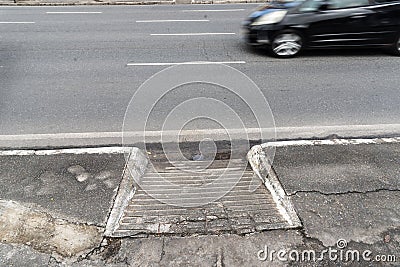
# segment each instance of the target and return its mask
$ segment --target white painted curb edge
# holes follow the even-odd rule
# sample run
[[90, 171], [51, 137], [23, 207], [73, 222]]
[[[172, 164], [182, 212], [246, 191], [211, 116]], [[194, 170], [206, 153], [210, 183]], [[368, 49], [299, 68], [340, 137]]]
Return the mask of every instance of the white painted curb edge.
[[270, 142], [264, 143], [260, 145], [262, 148], [273, 147], [302, 146], [310, 146], [333, 145], [351, 145], [374, 144], [381, 144], [396, 143], [400, 143], [400, 137], [392, 137], [390, 138], [372, 138], [366, 139], [368, 138], [360, 139], [338, 139], [316, 140], [302, 140], [282, 141]]
[[253, 170], [256, 174], [262, 181], [271, 194], [274, 201], [275, 201], [278, 210], [282, 216], [287, 222], [290, 228], [297, 228], [302, 226], [301, 222], [297, 214], [291, 201], [285, 192], [265, 154], [263, 147], [260, 144], [251, 148], [247, 155], [247, 158]]
[[0, 135], [0, 147], [4, 149], [17, 149], [26, 148], [30, 149], [39, 148], [70, 147], [77, 147], [121, 145], [135, 146], [140, 143], [181, 142], [196, 142], [208, 138], [218, 141], [223, 141], [239, 139], [246, 135], [248, 140], [259, 140], [263, 137], [272, 140], [302, 140], [325, 139], [333, 135], [343, 138], [356, 138], [389, 137], [400, 136], [400, 124], [378, 124], [374, 125], [347, 125], [317, 126], [264, 128], [229, 129], [229, 139], [225, 129], [203, 129], [175, 131], [147, 131], [115, 132], [93, 132], [71, 133], [35, 134], [9, 135]]
[[0, 156], [45, 156], [65, 154], [117, 154], [130, 153], [133, 148], [125, 147], [100, 147], [98, 148], [82, 148], [60, 149], [49, 149], [35, 150], [31, 149], [27, 150], [0, 150]]
[[125, 209], [135, 193], [136, 189], [135, 183], [140, 177], [144, 175], [148, 164], [148, 159], [139, 149], [134, 147], [131, 151], [124, 169], [122, 179], [117, 192], [114, 203], [107, 221], [106, 228], [104, 235], [108, 237], [121, 237], [114, 235], [119, 225], [120, 220], [122, 217]]

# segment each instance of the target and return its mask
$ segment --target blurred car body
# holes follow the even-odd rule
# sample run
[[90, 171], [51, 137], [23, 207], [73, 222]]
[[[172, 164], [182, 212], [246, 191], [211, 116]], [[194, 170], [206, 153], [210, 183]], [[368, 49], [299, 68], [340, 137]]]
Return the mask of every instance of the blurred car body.
[[388, 47], [395, 55], [400, 55], [400, 0], [393, 1], [386, 0], [307, 0], [294, 6], [281, 8], [275, 8], [271, 11], [259, 16], [251, 15], [243, 22], [244, 33], [247, 43], [254, 45], [267, 45], [273, 56], [280, 57], [294, 57], [304, 49], [309, 48], [378, 47]]
[[274, 0], [260, 6], [253, 12], [249, 15], [249, 18], [254, 19], [256, 19], [266, 14], [282, 9], [286, 9], [290, 8], [295, 7], [302, 3], [305, 0]]

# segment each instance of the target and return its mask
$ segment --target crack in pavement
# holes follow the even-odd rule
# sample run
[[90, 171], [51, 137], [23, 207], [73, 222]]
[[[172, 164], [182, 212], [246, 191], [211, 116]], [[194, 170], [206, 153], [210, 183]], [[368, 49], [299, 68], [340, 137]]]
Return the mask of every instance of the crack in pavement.
[[159, 263], [161, 263], [161, 261], [162, 261], [165, 254], [165, 237], [163, 237], [162, 240], [162, 244], [160, 258]]
[[371, 193], [388, 192], [400, 192], [400, 189], [380, 188], [377, 189], [364, 191], [356, 191], [356, 190], [340, 192], [324, 192], [317, 190], [298, 190], [291, 193], [287, 193], [288, 196], [296, 196], [299, 194], [304, 193], [308, 193], [312, 194], [313, 193], [322, 195], [327, 196], [335, 196], [351, 194], [367, 194]]
[[206, 44], [204, 40], [203, 39], [202, 44], [201, 50], [203, 55], [206, 59], [206, 61], [209, 61], [209, 57], [206, 49]]

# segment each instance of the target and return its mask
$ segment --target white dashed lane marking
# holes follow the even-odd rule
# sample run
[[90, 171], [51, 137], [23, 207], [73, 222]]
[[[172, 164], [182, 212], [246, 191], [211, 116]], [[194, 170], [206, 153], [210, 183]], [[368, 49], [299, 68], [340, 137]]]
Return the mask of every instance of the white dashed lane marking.
[[169, 22], [208, 22], [210, 21], [206, 19], [196, 20], [187, 20], [181, 19], [183, 20], [176, 19], [174, 20], [138, 20], [135, 22], [140, 23], [152, 23]]
[[200, 61], [198, 62], [180, 62], [182, 63], [174, 62], [170, 62], [150, 63], [128, 63], [127, 66], [164, 66], [183, 65], [197, 65], [216, 64], [244, 64], [247, 62], [243, 61], [226, 61], [216, 62]]
[[36, 22], [32, 22], [16, 21], [0, 21], [0, 24], [33, 24]]
[[152, 36], [197, 36], [214, 35], [234, 35], [237, 33], [155, 33], [153, 34], [149, 34]]
[[101, 14], [104, 12], [94, 12], [78, 11], [74, 12], [70, 11], [56, 11], [54, 12], [46, 12], [46, 14]]
[[199, 10], [182, 10], [182, 12], [230, 12], [243, 11], [246, 9], [206, 9], [208, 10], [204, 9], [205, 10], [201, 9], [197, 9]]

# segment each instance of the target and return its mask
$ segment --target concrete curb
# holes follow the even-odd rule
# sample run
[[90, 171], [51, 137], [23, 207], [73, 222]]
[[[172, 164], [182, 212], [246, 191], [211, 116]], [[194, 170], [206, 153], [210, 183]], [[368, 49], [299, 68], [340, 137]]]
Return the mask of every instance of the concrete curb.
[[126, 207], [133, 196], [135, 192], [135, 180], [139, 179], [143, 175], [146, 170], [148, 162], [147, 158], [139, 149], [134, 147], [131, 151], [124, 169], [122, 180], [119, 186], [117, 194], [111, 211], [109, 217], [107, 221], [106, 229], [104, 235], [110, 237], [115, 237], [114, 234], [118, 226], [120, 220]]
[[280, 212], [283, 217], [292, 228], [298, 228], [302, 226], [301, 222], [298, 216], [290, 199], [286, 194], [271, 165], [261, 145], [256, 145], [251, 148], [247, 155], [247, 158], [255, 174], [259, 177], [266, 187], [270, 192], [277, 206], [278, 211]]
[[[54, 148], [77, 147], [86, 147], [117, 146], [125, 145], [130, 146], [136, 146], [144, 141], [147, 143], [190, 142], [197, 142], [207, 138], [213, 139], [215, 141], [228, 141], [225, 130], [224, 129], [204, 130], [197, 130], [169, 131], [147, 131], [144, 135], [143, 131], [133, 132], [97, 132], [75, 133], [37, 134], [13, 135], [0, 135], [0, 148], [5, 149], [35, 149]], [[302, 140], [308, 140], [340, 138], [363, 138], [386, 137], [393, 137], [400, 136], [400, 124], [380, 124], [378, 125], [355, 125], [333, 126], [309, 127], [288, 127], [266, 128], [261, 129], [257, 128], [247, 128], [245, 131], [248, 140], [260, 140], [260, 136], [271, 137], [265, 141]], [[231, 140], [236, 140], [243, 137], [244, 129], [230, 129], [229, 131]]]
[[326, 145], [324, 146], [343, 145], [356, 145], [377, 144], [400, 143], [400, 137], [394, 137], [390, 138], [375, 138], [353, 139], [342, 139], [320, 140], [303, 140], [281, 141], [264, 143], [260, 145], [262, 148], [275, 147], [299, 146], [321, 146]]

